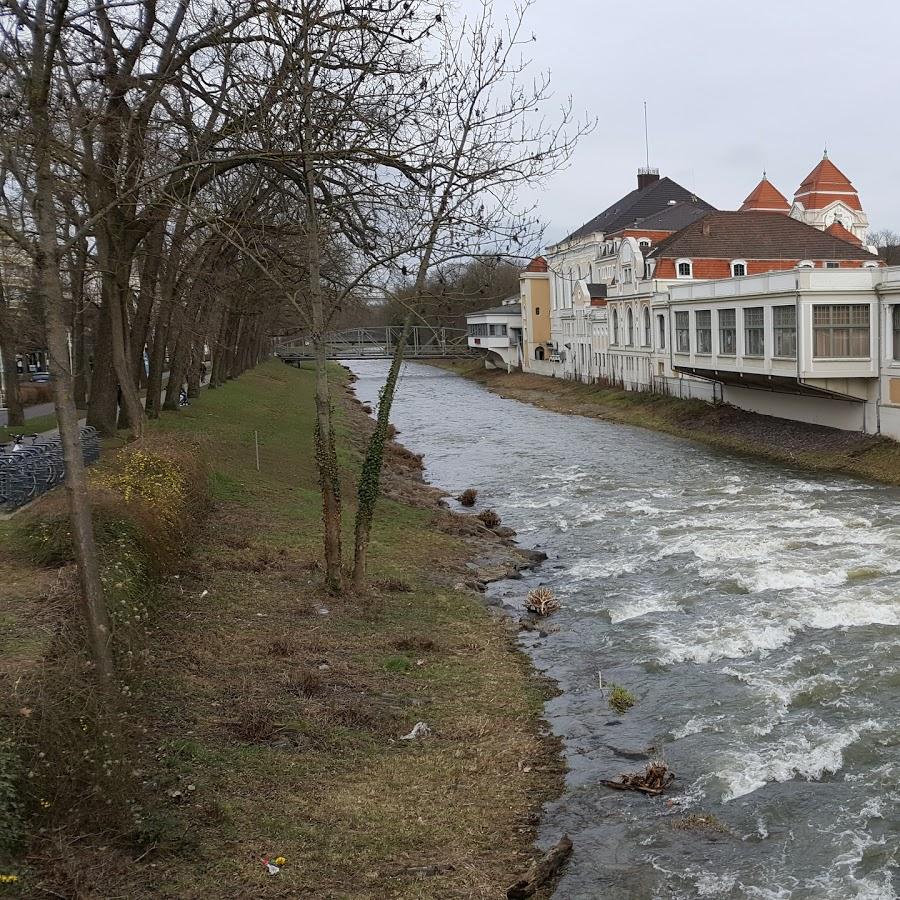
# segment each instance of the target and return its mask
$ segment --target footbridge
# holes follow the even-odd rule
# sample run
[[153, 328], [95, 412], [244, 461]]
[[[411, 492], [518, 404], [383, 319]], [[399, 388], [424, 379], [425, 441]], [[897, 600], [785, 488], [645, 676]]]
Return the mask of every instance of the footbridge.
[[[352, 328], [325, 334], [326, 355], [329, 360], [384, 359], [392, 358], [403, 331], [402, 327], [379, 326]], [[406, 359], [439, 359], [472, 358], [477, 354], [468, 345], [468, 333], [466, 329], [452, 328], [434, 328], [426, 326], [413, 326], [409, 332], [404, 353]], [[276, 351], [277, 356], [287, 363], [295, 365], [314, 358], [314, 348], [310, 334], [306, 332], [280, 343]]]

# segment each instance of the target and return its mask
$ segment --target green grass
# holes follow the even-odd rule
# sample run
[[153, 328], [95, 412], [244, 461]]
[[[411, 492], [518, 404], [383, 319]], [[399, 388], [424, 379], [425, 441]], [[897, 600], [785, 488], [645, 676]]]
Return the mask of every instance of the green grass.
[[57, 421], [55, 413], [51, 413], [43, 416], [27, 419], [24, 425], [20, 426], [0, 426], [0, 443], [10, 440], [17, 434], [23, 433], [27, 434], [40, 433], [52, 430], [57, 427]]
[[[377, 507], [371, 554], [372, 579], [400, 579], [412, 590], [331, 597], [322, 587], [320, 501], [313, 455], [313, 381], [311, 372], [271, 362], [151, 424], [150, 429], [202, 442], [209, 462], [214, 513], [199, 529], [179, 578], [165, 582], [132, 682], [146, 739], [131, 766], [152, 789], [138, 798], [144, 812], [141, 827], [131, 838], [67, 832], [64, 821], [47, 823], [54, 836], [32, 846], [35, 885], [59, 893], [104, 896], [206, 898], [289, 896], [427, 898], [497, 896], [529, 863], [532, 813], [560, 789], [560, 762], [554, 746], [536, 734], [546, 686], [531, 676], [510, 635], [488, 615], [478, 596], [452, 590], [473, 551], [459, 539], [435, 529], [434, 510], [383, 499]], [[335, 370], [346, 550], [351, 550], [353, 502], [365, 417], [342, 397], [343, 372]], [[289, 860], [277, 880], [266, 877], [259, 857], [282, 854]], [[424, 881], [405, 870], [436, 863], [454, 867]], [[434, 733], [423, 741], [397, 741], [422, 719]], [[317, 674], [315, 690], [297, 688], [299, 672]], [[260, 471], [256, 472], [254, 431], [259, 435]]]

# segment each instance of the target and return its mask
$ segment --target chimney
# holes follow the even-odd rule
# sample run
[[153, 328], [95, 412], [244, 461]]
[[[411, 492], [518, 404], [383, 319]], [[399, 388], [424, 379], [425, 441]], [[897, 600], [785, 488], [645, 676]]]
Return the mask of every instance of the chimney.
[[641, 167], [638, 171], [638, 189], [641, 190], [653, 183], [659, 180], [659, 170], [655, 168]]

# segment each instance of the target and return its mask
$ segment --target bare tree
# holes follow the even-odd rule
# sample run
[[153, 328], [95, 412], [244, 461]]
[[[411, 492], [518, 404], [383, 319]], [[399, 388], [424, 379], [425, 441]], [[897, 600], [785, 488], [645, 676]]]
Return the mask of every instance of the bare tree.
[[[434, 82], [426, 101], [434, 116], [423, 124], [431, 133], [415, 181], [419, 203], [409, 205], [421, 227], [408, 255], [416, 273], [410, 291], [412, 304], [423, 298], [431, 270], [448, 262], [479, 255], [520, 258], [538, 246], [543, 230], [532, 208], [520, 203], [519, 192], [534, 186], [567, 162], [579, 137], [593, 126], [588, 122], [572, 126], [571, 103], [563, 107], [554, 125], [542, 119], [533, 127], [528, 119], [542, 112], [549, 98], [548, 76], [528, 82], [522, 50], [533, 38], [525, 35], [525, 16], [531, 3], [522, 3], [503, 25], [495, 23], [491, 0], [483, 0], [478, 14], [455, 27], [448, 21], [441, 22], [442, 57], [433, 74]], [[379, 402], [375, 429], [369, 443], [358, 485], [353, 582], [356, 590], [364, 589], [370, 533], [380, 486], [380, 474], [395, 390], [415, 309], [410, 307]]]

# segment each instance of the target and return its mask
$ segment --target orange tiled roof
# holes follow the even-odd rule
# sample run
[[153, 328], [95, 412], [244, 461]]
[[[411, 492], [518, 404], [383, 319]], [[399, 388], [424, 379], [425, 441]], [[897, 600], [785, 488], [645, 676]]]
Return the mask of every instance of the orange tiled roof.
[[840, 201], [852, 209], [861, 210], [861, 204], [856, 190], [848, 178], [825, 156], [803, 181], [795, 194], [795, 200], [801, 202], [806, 209], [821, 209], [836, 201]]
[[762, 179], [744, 201], [740, 208], [741, 212], [752, 211], [781, 212], [787, 214], [790, 210], [790, 205], [787, 200], [764, 175]]
[[844, 240], [857, 246], [861, 246], [862, 242], [858, 237], [851, 232], [838, 221], [835, 221], [824, 230], [829, 234], [840, 239]]
[[525, 269], [526, 272], [539, 273], [548, 272], [548, 264], [544, 257], [540, 256], [533, 259]]

